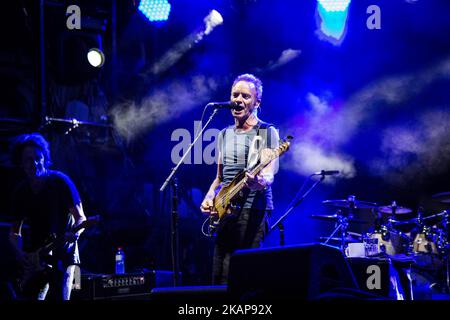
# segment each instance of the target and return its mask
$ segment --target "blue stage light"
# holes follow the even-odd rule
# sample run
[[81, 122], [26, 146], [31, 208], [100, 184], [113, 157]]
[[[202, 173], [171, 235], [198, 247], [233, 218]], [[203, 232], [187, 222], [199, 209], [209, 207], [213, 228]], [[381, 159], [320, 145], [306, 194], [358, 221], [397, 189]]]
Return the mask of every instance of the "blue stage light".
[[318, 0], [319, 4], [323, 7], [325, 11], [330, 12], [341, 12], [346, 10], [351, 1], [352, 0]]
[[166, 21], [169, 16], [171, 8], [171, 4], [166, 0], [141, 0], [138, 8], [146, 17], [150, 21]]
[[318, 18], [318, 23], [320, 27], [320, 33], [323, 38], [337, 45], [341, 43], [345, 34], [348, 15], [348, 8], [351, 0], [318, 0], [317, 10]]

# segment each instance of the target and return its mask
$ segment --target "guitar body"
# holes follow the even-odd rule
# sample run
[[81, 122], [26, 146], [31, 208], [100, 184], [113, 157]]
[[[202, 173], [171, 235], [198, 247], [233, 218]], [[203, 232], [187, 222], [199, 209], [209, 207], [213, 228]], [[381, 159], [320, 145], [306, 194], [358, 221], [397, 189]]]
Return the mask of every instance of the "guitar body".
[[[59, 237], [52, 235], [46, 242], [44, 246], [32, 252], [24, 253], [25, 257], [24, 261], [22, 263], [22, 273], [17, 282], [20, 291], [26, 291], [26, 290], [34, 280], [40, 278], [39, 276], [46, 272], [48, 272], [56, 267], [54, 259], [52, 255], [53, 250], [62, 247], [66, 242], [63, 236]], [[99, 215], [98, 216], [89, 217], [79, 225], [71, 230], [72, 232], [76, 232], [84, 228], [88, 228], [98, 223], [100, 219]]]
[[236, 175], [230, 183], [222, 187], [213, 200], [214, 213], [218, 216], [219, 219], [223, 217], [226, 214], [232, 212], [232, 200], [236, 198], [231, 191], [235, 188], [237, 184], [245, 179], [245, 170]]
[[[210, 236], [215, 233], [215, 231], [222, 217], [227, 214], [232, 213], [235, 208], [233, 208], [233, 200], [236, 200], [240, 194], [241, 190], [245, 187], [246, 179], [246, 171], [244, 170], [236, 175], [230, 183], [225, 186], [223, 186], [213, 199], [213, 205], [212, 212], [209, 218], [209, 229], [207, 235]], [[288, 150], [292, 137], [288, 136], [286, 141], [282, 142], [279, 147], [272, 149], [265, 149], [267, 152], [265, 158], [260, 161], [258, 165], [249, 172], [252, 176], [256, 175], [270, 163]]]

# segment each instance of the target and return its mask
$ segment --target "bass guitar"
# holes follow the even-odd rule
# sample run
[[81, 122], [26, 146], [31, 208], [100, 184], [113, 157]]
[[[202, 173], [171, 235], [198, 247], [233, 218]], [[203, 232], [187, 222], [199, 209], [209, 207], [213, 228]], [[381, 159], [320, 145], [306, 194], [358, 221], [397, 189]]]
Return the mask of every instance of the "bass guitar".
[[248, 171], [246, 170], [242, 171], [235, 176], [231, 182], [221, 188], [215, 196], [213, 200], [213, 206], [209, 218], [209, 229], [207, 235], [212, 236], [215, 231], [217, 226], [224, 215], [232, 213], [234, 208], [232, 201], [236, 199], [240, 192], [245, 186], [246, 180], [247, 182], [246, 171], [252, 175], [257, 175], [260, 171], [266, 167], [274, 160], [286, 152], [289, 148], [290, 142], [294, 137], [289, 136], [283, 140], [277, 148], [272, 149], [267, 153], [267, 157], [261, 159], [260, 163], [252, 169]]
[[[21, 275], [17, 282], [18, 289], [23, 292], [28, 283], [38, 274], [51, 268], [51, 254], [53, 250], [63, 246], [66, 242], [63, 235], [59, 237], [52, 235], [45, 245], [38, 249], [32, 252], [26, 252], [24, 261], [22, 265]], [[88, 218], [77, 226], [71, 229], [71, 232], [75, 233], [82, 229], [90, 227], [97, 224], [100, 220], [100, 216], [93, 216]]]

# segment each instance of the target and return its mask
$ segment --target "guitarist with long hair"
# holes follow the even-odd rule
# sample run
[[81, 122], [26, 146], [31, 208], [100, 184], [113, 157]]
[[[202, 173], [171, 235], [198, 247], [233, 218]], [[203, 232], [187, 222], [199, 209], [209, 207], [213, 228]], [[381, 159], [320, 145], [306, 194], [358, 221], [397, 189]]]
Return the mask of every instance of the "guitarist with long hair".
[[[242, 74], [235, 79], [232, 86], [230, 99], [237, 107], [231, 110], [231, 114], [234, 119], [234, 125], [224, 129], [219, 133], [218, 142], [218, 149], [217, 174], [200, 206], [201, 211], [212, 215], [216, 214], [215, 202], [233, 197], [233, 202], [229, 209], [229, 214], [224, 215], [218, 223], [217, 227], [213, 261], [213, 284], [226, 284], [228, 279], [229, 263], [231, 254], [238, 249], [251, 248], [256, 248], [260, 246], [267, 228], [267, 215], [273, 210], [272, 193], [271, 187], [278, 164], [276, 159], [272, 161], [254, 176], [250, 170], [267, 157], [270, 150], [278, 147], [279, 137], [276, 129], [271, 125], [262, 121], [258, 117], [263, 88], [261, 80], [250, 74]], [[243, 188], [235, 195], [228, 195], [226, 191], [223, 196], [217, 196], [221, 189], [226, 190], [226, 186], [232, 183]]]
[[[48, 169], [51, 163], [49, 145], [42, 135], [35, 133], [18, 136], [12, 146], [12, 163], [22, 168], [25, 174], [25, 179], [17, 185], [12, 198], [12, 209], [16, 219], [11, 228], [10, 235], [11, 243], [16, 249], [18, 259], [22, 267], [21, 274], [18, 282], [21, 299], [40, 300], [48, 299], [55, 300], [69, 300], [72, 287], [75, 265], [80, 263], [77, 240], [83, 229], [73, 232], [73, 228], [83, 223], [86, 219], [77, 189], [69, 177], [61, 172]], [[25, 220], [28, 226], [28, 236], [22, 245], [22, 226]], [[50, 241], [62, 244], [53, 247], [50, 252], [45, 252], [45, 246]], [[51, 239], [52, 235], [56, 239]]]

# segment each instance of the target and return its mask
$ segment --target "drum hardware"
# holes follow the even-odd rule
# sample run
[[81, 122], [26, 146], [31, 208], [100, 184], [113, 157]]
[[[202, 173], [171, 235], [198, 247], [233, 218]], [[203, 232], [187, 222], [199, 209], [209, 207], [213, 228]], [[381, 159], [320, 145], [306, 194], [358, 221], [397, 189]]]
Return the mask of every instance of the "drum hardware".
[[407, 220], [399, 220], [391, 219], [392, 218], [388, 219], [388, 223], [395, 227], [395, 226], [412, 225], [418, 225], [420, 224], [418, 218], [414, 218]]
[[[355, 196], [350, 196], [345, 200], [326, 200], [321, 203], [325, 205], [339, 208], [335, 215], [311, 215], [310, 218], [332, 221], [336, 223], [335, 229], [329, 237], [319, 237], [325, 243], [339, 241], [341, 250], [347, 255], [347, 248], [351, 249], [353, 255], [370, 257], [374, 256], [385, 255], [393, 259], [400, 257], [408, 264], [409, 268], [413, 267], [426, 273], [430, 272], [430, 276], [434, 278], [438, 273], [442, 276], [439, 287], [443, 289], [446, 293], [450, 293], [450, 245], [448, 241], [448, 212], [444, 211], [425, 216], [423, 208], [419, 206], [416, 217], [403, 221], [402, 217], [413, 212], [410, 208], [397, 205], [396, 200], [386, 206], [378, 206], [373, 202], [355, 200]], [[364, 223], [369, 222], [354, 218], [354, 212], [359, 209], [371, 209], [375, 217], [373, 232], [367, 233], [359, 239], [349, 236], [348, 227], [350, 223]], [[445, 203], [450, 203], [450, 192], [433, 195], [435, 200]], [[399, 230], [405, 231], [405, 226], [408, 231], [407, 235]], [[388, 214], [388, 219], [383, 218], [383, 214]]]
[[401, 232], [397, 231], [393, 229], [387, 225], [382, 225], [381, 228], [375, 230], [371, 233], [367, 233], [364, 237], [363, 240], [366, 246], [366, 252], [367, 256], [384, 255], [395, 256], [393, 255], [407, 254], [409, 247], [409, 237]]
[[348, 217], [342, 214], [342, 211], [338, 210], [337, 214], [335, 215], [337, 216], [336, 227], [332, 233], [323, 243], [326, 244], [331, 240], [336, 233], [340, 230], [341, 238], [340, 236], [341, 241], [340, 250], [344, 251], [345, 253], [346, 244], [347, 244], [345, 240], [347, 237], [347, 231], [349, 223], [349, 219], [352, 219], [352, 216]]
[[[361, 242], [361, 235], [356, 233], [350, 232], [346, 232], [348, 233], [345, 239], [343, 240], [347, 243], [350, 243]], [[342, 238], [340, 237], [331, 237], [333, 238], [325, 237], [318, 237], [318, 240], [322, 241], [326, 241], [326, 240], [335, 242], [342, 241]]]
[[[339, 221], [340, 215], [341, 214], [336, 214], [332, 215], [311, 215], [308, 217], [315, 219], [324, 220], [335, 221], [335, 222]], [[369, 223], [369, 221], [359, 220], [361, 219], [356, 219], [349, 217], [348, 216], [347, 221], [350, 223]]]
[[340, 200], [326, 200], [321, 203], [328, 206], [332, 206], [341, 208], [352, 209], [369, 209], [376, 208], [378, 207], [377, 203], [372, 202], [355, 200], [355, 196], [351, 195], [348, 199]]
[[[342, 240], [341, 238], [337, 237], [330, 238], [328, 237], [318, 237], [317, 239], [322, 242], [324, 241], [328, 241], [328, 242], [332, 241], [337, 242], [341, 242]], [[359, 241], [350, 237], [347, 237], [347, 238], [343, 240], [347, 243], [357, 242]]]
[[[448, 216], [448, 212], [445, 210], [441, 212], [430, 216], [428, 216], [424, 218], [423, 219], [423, 220], [427, 220], [438, 217], [443, 217], [443, 221], [445, 220], [447, 220]], [[446, 223], [448, 221], [445, 221], [445, 222]]]
[[341, 238], [340, 250], [345, 254], [347, 243], [346, 241], [348, 234], [347, 228], [348, 230], [349, 223], [358, 221], [359, 224], [361, 220], [355, 219], [353, 214], [355, 210], [362, 209], [369, 209], [376, 208], [377, 204], [372, 202], [362, 201], [358, 201], [354, 195], [349, 195], [347, 199], [341, 200], [326, 200], [322, 202], [325, 205], [346, 209], [345, 214], [342, 210], [338, 210], [331, 220], [337, 221], [336, 222], [335, 228], [329, 237], [325, 240], [324, 244], [327, 244], [334, 236], [338, 232], [340, 232], [340, 240]]
[[412, 212], [412, 209], [404, 207], [398, 206], [397, 207], [396, 201], [393, 201], [391, 205], [387, 206], [382, 206], [378, 208], [378, 211], [387, 214], [398, 215], [407, 214]]
[[439, 193], [432, 195], [432, 198], [436, 201], [442, 203], [446, 203], [450, 204], [450, 192], [442, 192], [440, 193]]

